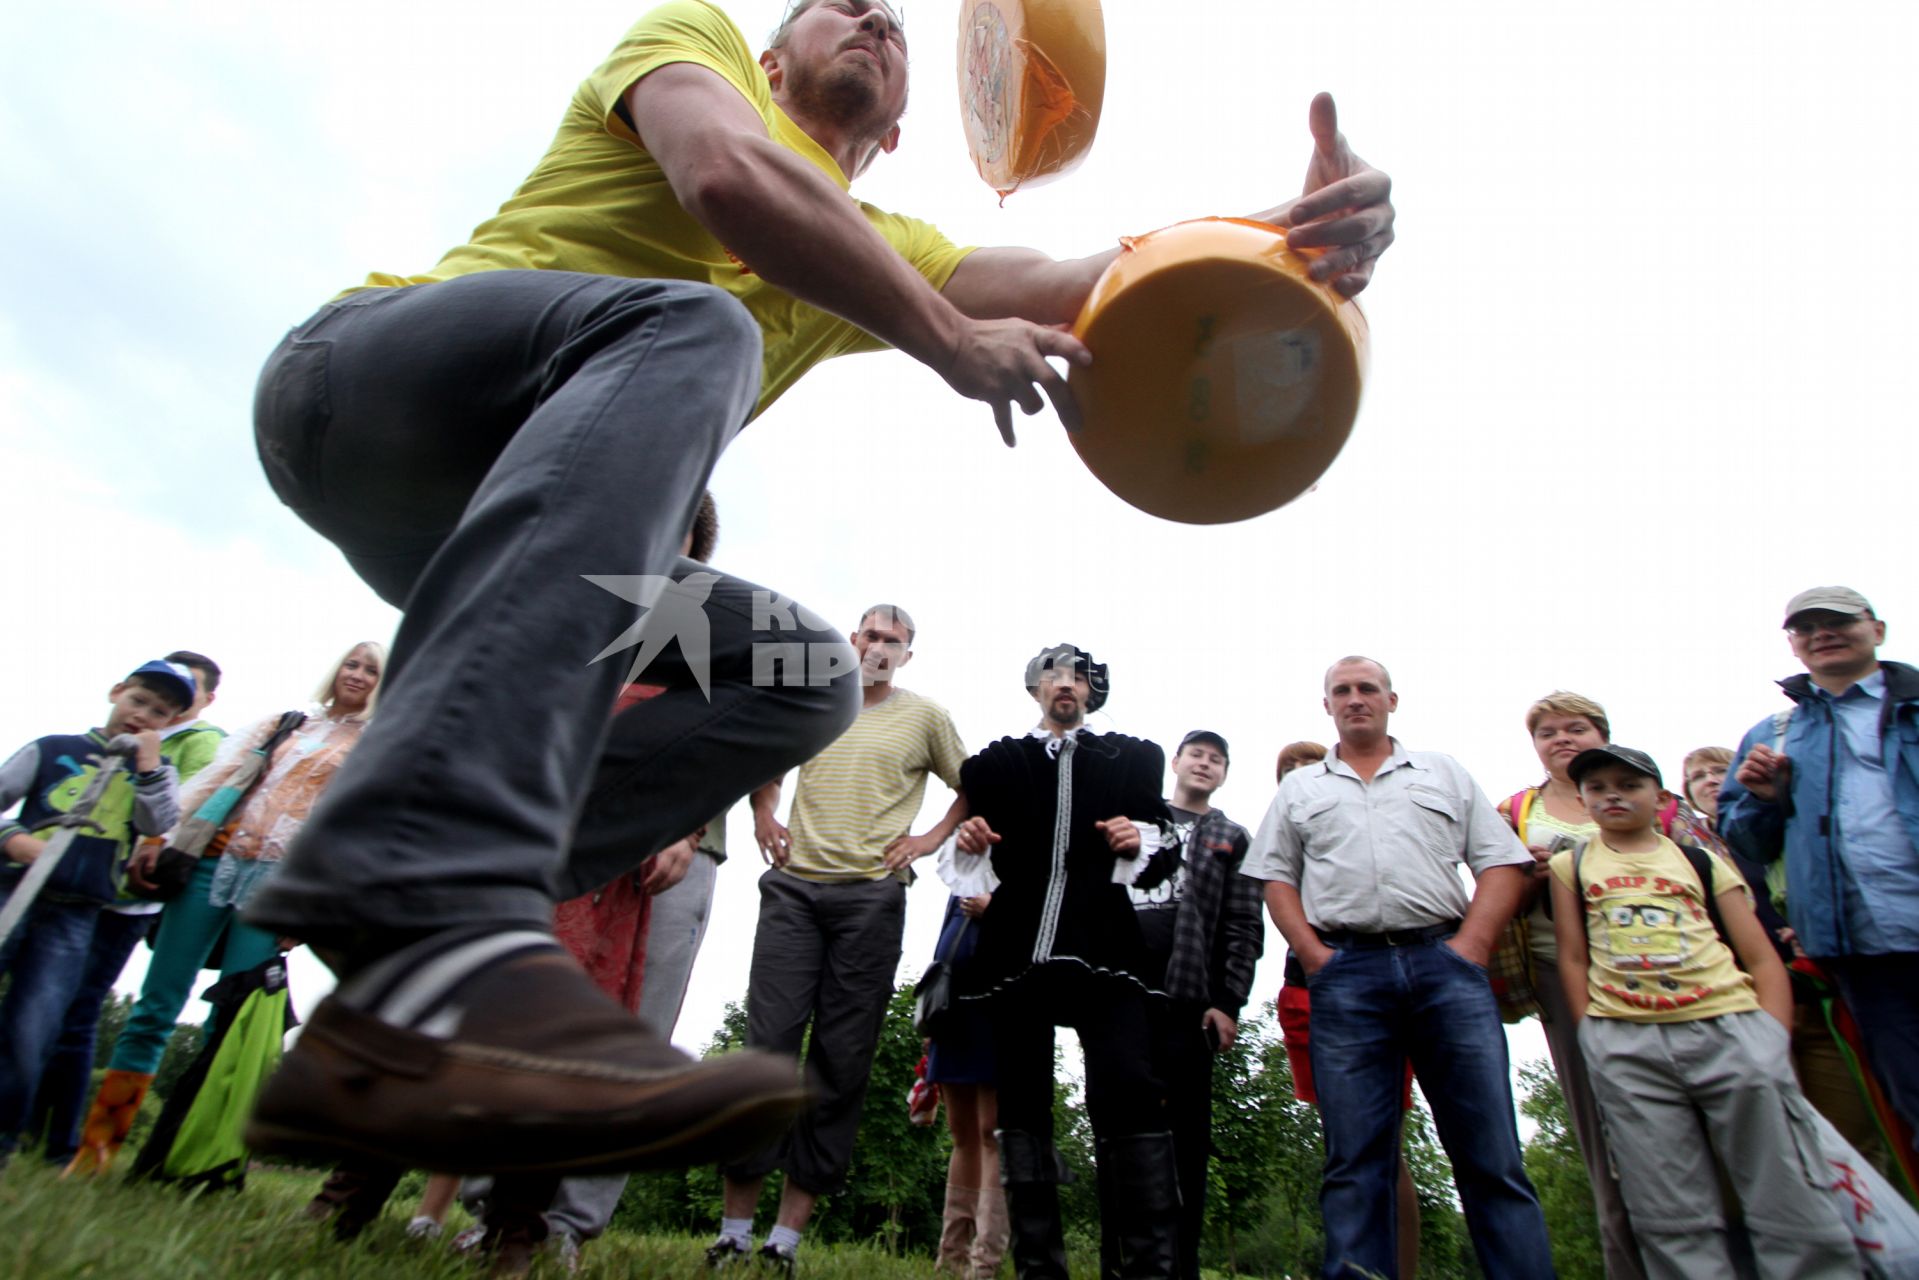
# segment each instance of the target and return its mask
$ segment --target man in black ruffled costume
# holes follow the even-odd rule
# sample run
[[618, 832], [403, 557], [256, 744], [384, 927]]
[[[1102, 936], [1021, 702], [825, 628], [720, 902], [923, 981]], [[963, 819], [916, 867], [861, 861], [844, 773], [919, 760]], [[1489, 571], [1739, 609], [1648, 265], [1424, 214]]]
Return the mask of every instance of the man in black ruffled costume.
[[1086, 1104], [1118, 1228], [1120, 1272], [1125, 1277], [1165, 1277], [1177, 1269], [1178, 1202], [1173, 1146], [1152, 1062], [1141, 934], [1127, 888], [1138, 870], [1141, 822], [1171, 826], [1162, 794], [1164, 753], [1150, 741], [1086, 730], [1083, 717], [1105, 703], [1108, 669], [1074, 646], [1058, 645], [1043, 651], [1027, 664], [1025, 683], [1041, 707], [1041, 723], [1023, 736], [1001, 738], [964, 764], [961, 785], [973, 813], [956, 836], [961, 855], [990, 854], [990, 867], [976, 867], [992, 895], [973, 960], [956, 976], [963, 998], [989, 1000], [997, 1065], [1002, 1180], [1006, 1186], [1017, 1275], [1065, 1279], [1068, 1275], [1058, 1203], [1059, 1164], [1052, 1145], [1054, 1027], [1073, 1026], [1085, 1051]]

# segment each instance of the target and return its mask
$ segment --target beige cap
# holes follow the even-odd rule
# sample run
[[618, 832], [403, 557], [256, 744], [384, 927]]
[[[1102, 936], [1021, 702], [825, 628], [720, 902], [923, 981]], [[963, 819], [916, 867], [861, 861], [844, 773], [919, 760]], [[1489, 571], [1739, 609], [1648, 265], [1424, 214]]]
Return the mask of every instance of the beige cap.
[[1785, 624], [1789, 624], [1799, 613], [1816, 610], [1855, 615], [1872, 612], [1872, 607], [1865, 597], [1856, 591], [1842, 586], [1821, 586], [1808, 589], [1794, 596], [1786, 605]]

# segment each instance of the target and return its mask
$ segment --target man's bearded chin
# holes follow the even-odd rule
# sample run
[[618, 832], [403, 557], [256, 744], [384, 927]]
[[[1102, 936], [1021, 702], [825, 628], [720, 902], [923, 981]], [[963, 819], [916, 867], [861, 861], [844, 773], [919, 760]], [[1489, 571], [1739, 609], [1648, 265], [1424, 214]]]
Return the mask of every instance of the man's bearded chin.
[[794, 106], [804, 115], [832, 121], [842, 126], [866, 128], [878, 139], [898, 121], [881, 119], [880, 90], [873, 80], [852, 67], [837, 66], [819, 74], [793, 69], [789, 74], [789, 93]]

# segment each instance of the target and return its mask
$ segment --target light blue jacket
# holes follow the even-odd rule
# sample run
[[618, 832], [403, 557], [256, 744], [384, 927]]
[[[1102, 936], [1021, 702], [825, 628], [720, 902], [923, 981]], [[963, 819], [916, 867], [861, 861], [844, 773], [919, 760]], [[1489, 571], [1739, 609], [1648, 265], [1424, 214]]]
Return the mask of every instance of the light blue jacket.
[[[1779, 683], [1796, 705], [1786, 723], [1782, 751], [1791, 759], [1790, 794], [1777, 804], [1760, 801], [1737, 782], [1736, 771], [1756, 743], [1774, 747], [1779, 721], [1769, 716], [1745, 734], [1718, 798], [1718, 829], [1731, 846], [1753, 860], [1767, 864], [1785, 855], [1787, 874], [1787, 913], [1802, 946], [1814, 959], [1854, 954], [1845, 914], [1845, 873], [1832, 836], [1833, 791], [1836, 724], [1828, 701], [1818, 695], [1808, 676], [1801, 673]], [[1896, 810], [1915, 847], [1919, 849], [1919, 670], [1902, 663], [1881, 662], [1887, 687], [1880, 727], [1886, 767], [1891, 771]]]

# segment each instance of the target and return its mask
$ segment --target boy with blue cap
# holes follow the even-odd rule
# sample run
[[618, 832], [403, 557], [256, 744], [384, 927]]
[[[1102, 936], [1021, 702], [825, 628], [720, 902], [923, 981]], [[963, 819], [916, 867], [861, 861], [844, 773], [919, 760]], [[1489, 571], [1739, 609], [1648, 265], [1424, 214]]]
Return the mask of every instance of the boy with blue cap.
[[162, 835], [178, 821], [177, 771], [162, 755], [160, 731], [196, 700], [197, 686], [190, 668], [159, 659], [142, 665], [108, 691], [112, 709], [104, 727], [77, 734], [48, 735], [27, 744], [0, 766], [0, 812], [21, 805], [15, 819], [0, 819], [0, 900], [17, 893], [28, 866], [38, 858], [105, 764], [109, 743], [124, 734], [136, 744], [128, 770], [111, 778], [21, 922], [0, 945], [0, 972], [12, 980], [0, 1011], [0, 1161], [12, 1152], [66, 1011], [83, 976], [97, 915], [118, 896], [126, 859], [139, 835]]

